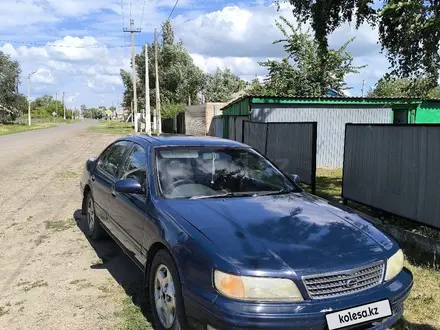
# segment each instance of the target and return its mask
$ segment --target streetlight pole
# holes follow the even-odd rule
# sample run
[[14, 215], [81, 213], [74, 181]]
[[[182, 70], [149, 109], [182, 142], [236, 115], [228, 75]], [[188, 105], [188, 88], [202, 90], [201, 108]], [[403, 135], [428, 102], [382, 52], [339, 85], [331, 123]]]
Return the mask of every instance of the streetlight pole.
[[28, 75], [28, 123], [30, 127], [31, 125], [31, 111], [30, 94], [30, 80], [31, 76], [37, 72], [36, 70]]

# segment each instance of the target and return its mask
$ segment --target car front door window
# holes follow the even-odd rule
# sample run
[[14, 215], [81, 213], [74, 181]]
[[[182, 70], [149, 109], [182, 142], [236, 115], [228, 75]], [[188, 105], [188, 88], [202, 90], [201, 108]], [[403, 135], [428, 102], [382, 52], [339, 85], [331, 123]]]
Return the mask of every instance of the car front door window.
[[146, 151], [141, 145], [135, 144], [131, 152], [127, 158], [127, 162], [124, 171], [123, 178], [132, 178], [137, 180], [141, 185], [145, 187], [146, 179]]
[[119, 170], [123, 164], [124, 156], [129, 147], [131, 143], [127, 141], [121, 141], [115, 143], [107, 152], [99, 163], [99, 167], [105, 172], [112, 176], [112, 177], [117, 178], [119, 173]]

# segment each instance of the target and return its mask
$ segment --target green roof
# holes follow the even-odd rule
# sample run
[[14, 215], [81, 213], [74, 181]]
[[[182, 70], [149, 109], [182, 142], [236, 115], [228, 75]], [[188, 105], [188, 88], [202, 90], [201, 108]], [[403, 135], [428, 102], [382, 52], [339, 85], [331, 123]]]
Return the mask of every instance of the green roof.
[[[250, 109], [250, 104], [303, 104], [336, 105], [380, 105], [382, 106], [387, 105], [391, 106], [406, 105], [410, 104], [417, 105], [429, 103], [431, 108], [436, 104], [436, 108], [440, 108], [440, 99], [427, 99], [427, 100], [411, 98], [376, 98], [354, 97], [341, 97], [337, 96], [333, 97], [286, 97], [266, 96], [246, 95], [235, 100], [220, 109], [224, 111], [227, 110], [231, 113], [223, 113], [226, 115], [241, 115], [248, 114], [243, 111], [245, 107]], [[237, 111], [239, 107], [241, 111]]]

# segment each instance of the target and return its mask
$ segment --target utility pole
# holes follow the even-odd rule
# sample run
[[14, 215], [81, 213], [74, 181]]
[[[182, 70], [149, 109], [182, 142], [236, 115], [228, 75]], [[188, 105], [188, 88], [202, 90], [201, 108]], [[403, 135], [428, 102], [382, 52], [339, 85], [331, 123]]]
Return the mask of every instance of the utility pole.
[[[63, 108], [64, 116], [64, 120], [66, 120], [66, 114], [65, 99], [65, 92], [63, 92], [62, 103], [63, 101]], [[76, 111], [76, 108], [75, 109]]]
[[[137, 99], [136, 78], [136, 68], [135, 59], [134, 34], [136, 33], [140, 33], [142, 29], [138, 28], [135, 29], [134, 24], [134, 20], [130, 18], [130, 27], [129, 29], [125, 28], [122, 30], [125, 32], [129, 32], [131, 35], [132, 58], [132, 62], [133, 78], [132, 77], [133, 84], [133, 99], [134, 113], [137, 114]], [[135, 130], [137, 133], [138, 129], [138, 124], [136, 119], [134, 119], [135, 123]]]
[[55, 111], [58, 115], [58, 104], [57, 103], [58, 99], [57, 98], [58, 94], [56, 91], [56, 102], [55, 103], [56, 107], [56, 111]]
[[31, 76], [37, 72], [36, 70], [28, 75], [28, 125], [31, 126], [31, 110], [30, 93], [30, 82]]
[[362, 97], [364, 97], [365, 84], [365, 80], [363, 80], [362, 85]]
[[148, 44], [145, 44], [145, 123], [146, 125], [145, 130], [147, 134], [151, 134], [151, 117], [150, 98], [149, 75], [149, 67], [148, 48]]
[[159, 87], [159, 83], [158, 62], [158, 46], [157, 33], [157, 29], [155, 29], [154, 37], [155, 45], [155, 62], [156, 82], [156, 106], [155, 113], [157, 117], [157, 119], [155, 117], [155, 124], [157, 120], [157, 128], [159, 135], [162, 131], [161, 114], [160, 94]]

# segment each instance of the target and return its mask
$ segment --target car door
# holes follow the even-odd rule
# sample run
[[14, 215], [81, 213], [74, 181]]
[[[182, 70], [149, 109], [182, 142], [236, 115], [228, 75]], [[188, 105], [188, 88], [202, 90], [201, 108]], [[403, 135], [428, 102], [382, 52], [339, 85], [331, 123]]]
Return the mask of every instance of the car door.
[[146, 189], [147, 185], [146, 178], [146, 172], [147, 152], [144, 147], [135, 142], [128, 154], [120, 179], [132, 178], [137, 180], [144, 188], [144, 192], [140, 194], [122, 193], [113, 191], [110, 203], [110, 214], [114, 222], [118, 225], [125, 235], [125, 238], [120, 238], [127, 241], [128, 245], [127, 248], [132, 255], [143, 265], [145, 264], [145, 258], [142, 249], [144, 245], [146, 199], [147, 194]]
[[96, 169], [92, 175], [92, 191], [95, 204], [96, 214], [103, 224], [108, 228], [108, 222], [109, 202], [112, 190], [115, 182], [118, 177], [124, 161], [124, 157], [132, 143], [128, 141], [118, 141], [105, 150], [98, 159], [98, 163]]

